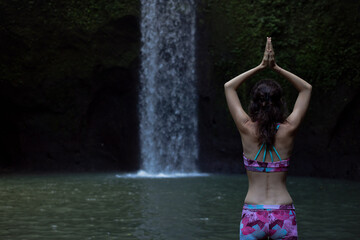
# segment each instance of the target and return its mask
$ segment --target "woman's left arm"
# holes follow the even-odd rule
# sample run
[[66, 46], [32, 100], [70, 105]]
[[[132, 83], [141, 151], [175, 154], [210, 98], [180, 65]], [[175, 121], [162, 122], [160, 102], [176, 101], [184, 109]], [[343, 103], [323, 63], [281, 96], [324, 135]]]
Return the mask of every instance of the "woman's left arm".
[[231, 114], [235, 122], [235, 123], [240, 131], [244, 131], [245, 130], [244, 126], [246, 122], [247, 122], [251, 119], [250, 118], [246, 112], [244, 110], [242, 106], [236, 90], [244, 81], [259, 71], [260, 71], [264, 68], [260, 65], [243, 73], [232, 79], [224, 84], [225, 94], [228, 106]]
[[237, 127], [241, 132], [245, 132], [246, 128], [245, 127], [246, 122], [247, 122], [251, 119], [244, 110], [241, 104], [238, 96], [236, 90], [244, 81], [256, 73], [266, 68], [269, 64], [269, 54], [272, 50], [271, 51], [270, 44], [271, 38], [268, 37], [267, 40], [264, 53], [264, 56], [260, 65], [241, 74], [232, 79], [224, 84], [225, 93], [228, 106], [231, 114], [234, 120]]

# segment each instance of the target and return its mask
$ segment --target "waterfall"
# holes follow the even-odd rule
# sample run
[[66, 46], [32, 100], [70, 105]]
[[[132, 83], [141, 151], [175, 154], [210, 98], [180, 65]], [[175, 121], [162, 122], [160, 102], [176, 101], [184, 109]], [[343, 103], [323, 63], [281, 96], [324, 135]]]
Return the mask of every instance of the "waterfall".
[[167, 174], [196, 172], [196, 163], [198, 156], [197, 125], [197, 102], [195, 60], [195, 0], [141, 0], [141, 59], [139, 105], [141, 159], [142, 163], [141, 170], [151, 174], [165, 173]]

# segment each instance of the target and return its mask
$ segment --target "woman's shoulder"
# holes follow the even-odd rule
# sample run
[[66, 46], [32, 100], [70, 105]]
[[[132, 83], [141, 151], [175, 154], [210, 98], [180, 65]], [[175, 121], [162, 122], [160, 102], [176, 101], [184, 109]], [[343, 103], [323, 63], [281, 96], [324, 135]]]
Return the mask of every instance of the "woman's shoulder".
[[293, 125], [286, 120], [285, 121], [281, 123], [277, 123], [277, 129], [278, 134], [277, 134], [279, 137], [292, 138], [295, 136], [296, 130]]
[[295, 128], [293, 124], [292, 124], [286, 119], [285, 118], [284, 122], [280, 123], [278, 123], [280, 127], [279, 128], [281, 127], [288, 130], [293, 130]]
[[251, 130], [256, 129], [257, 125], [257, 121], [253, 122], [255, 121], [250, 120], [246, 122], [244, 126], [245, 126], [246, 129]]
[[257, 135], [257, 124], [256, 120], [255, 122], [251, 120], [247, 121], [244, 125], [244, 129], [243, 127], [242, 131], [239, 130], [241, 136], [244, 137], [253, 137]]
[[[240, 133], [244, 135], [250, 135], [257, 136], [258, 132], [257, 130], [258, 128], [258, 122], [256, 121], [249, 120], [244, 124], [244, 128]], [[286, 120], [283, 121], [285, 122], [277, 122], [276, 124], [276, 128], [279, 132], [286, 133], [292, 133], [294, 130], [294, 126]]]

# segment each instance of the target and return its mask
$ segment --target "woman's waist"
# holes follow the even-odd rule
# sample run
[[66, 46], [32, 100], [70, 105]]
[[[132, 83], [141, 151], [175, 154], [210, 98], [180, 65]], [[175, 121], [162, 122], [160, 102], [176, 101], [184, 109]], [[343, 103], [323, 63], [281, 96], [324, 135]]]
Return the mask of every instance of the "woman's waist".
[[286, 181], [282, 180], [276, 181], [253, 181], [253, 179], [249, 179], [248, 192], [250, 192], [254, 194], [259, 194], [264, 195], [262, 194], [271, 195], [288, 194], [287, 185], [286, 186]]
[[286, 187], [274, 190], [264, 190], [256, 189], [256, 190], [249, 188], [244, 202], [249, 204], [262, 205], [260, 204], [271, 205], [283, 205], [290, 204], [294, 203], [289, 193], [286, 188]]

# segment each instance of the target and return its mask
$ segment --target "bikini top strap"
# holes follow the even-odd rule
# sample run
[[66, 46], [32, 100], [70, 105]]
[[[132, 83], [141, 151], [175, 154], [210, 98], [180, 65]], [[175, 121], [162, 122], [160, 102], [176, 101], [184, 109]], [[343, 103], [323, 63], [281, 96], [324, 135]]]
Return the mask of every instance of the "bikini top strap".
[[[263, 162], [265, 162], [265, 160], [267, 145], [264, 143], [263, 143], [257, 153], [254, 159], [255, 160], [256, 160], [264, 145], [265, 145], [265, 148], [263, 158]], [[273, 148], [276, 154], [280, 160], [281, 162], [281, 159], [277, 151], [273, 145]], [[269, 151], [272, 162], [273, 162], [273, 156], [271, 150], [271, 148], [269, 148]], [[280, 123], [277, 123], [276, 130], [278, 130], [280, 126]]]
[[272, 154], [271, 149], [270, 147], [269, 151], [271, 159], [271, 162], [273, 162], [273, 158]]
[[[280, 161], [281, 161], [281, 158], [274, 146], [273, 147], [273, 148]], [[277, 123], [276, 130], [278, 130], [280, 126], [280, 123]]]
[[267, 145], [265, 143], [265, 146], [263, 158], [263, 162], [265, 162], [266, 151]]
[[255, 157], [254, 159], [255, 161], [261, 151], [264, 145], [264, 143], [263, 143]]
[[281, 157], [280, 156], [274, 146], [273, 147], [273, 148], [280, 161], [282, 161]]

